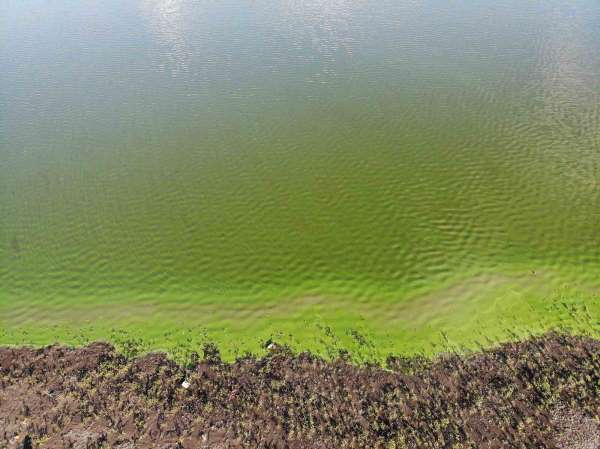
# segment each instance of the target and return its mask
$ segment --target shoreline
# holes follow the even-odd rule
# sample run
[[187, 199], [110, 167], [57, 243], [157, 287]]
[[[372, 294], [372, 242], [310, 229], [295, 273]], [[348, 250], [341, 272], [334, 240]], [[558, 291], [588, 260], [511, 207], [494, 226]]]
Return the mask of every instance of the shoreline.
[[600, 339], [552, 333], [465, 355], [446, 354], [431, 360], [389, 356], [387, 369], [375, 365], [358, 366], [341, 359], [330, 362], [307, 353], [295, 354], [277, 346], [264, 358], [245, 357], [230, 363], [221, 362], [217, 347], [206, 345], [203, 356], [182, 367], [161, 352], [129, 359], [104, 342], [73, 349], [56, 345], [43, 348], [0, 347], [0, 448], [154, 449], [235, 448], [480, 448], [525, 447], [571, 449], [597, 449], [600, 445]]

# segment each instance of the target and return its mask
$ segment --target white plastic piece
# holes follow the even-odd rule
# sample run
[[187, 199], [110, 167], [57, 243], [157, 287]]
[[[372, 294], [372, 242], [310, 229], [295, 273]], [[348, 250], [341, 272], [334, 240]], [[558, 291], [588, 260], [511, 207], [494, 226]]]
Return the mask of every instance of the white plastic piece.
[[188, 389], [189, 388], [191, 384], [186, 380], [184, 380], [181, 385], [184, 389]]

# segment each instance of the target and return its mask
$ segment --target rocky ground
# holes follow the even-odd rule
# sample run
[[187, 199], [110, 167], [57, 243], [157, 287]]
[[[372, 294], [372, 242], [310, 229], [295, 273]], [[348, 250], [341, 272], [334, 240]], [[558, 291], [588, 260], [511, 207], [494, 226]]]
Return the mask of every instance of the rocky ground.
[[159, 353], [128, 360], [107, 344], [97, 343], [78, 349], [54, 346], [41, 349], [21, 348], [0, 348], [0, 448], [113, 448], [192, 449], [211, 448], [454, 448], [525, 448], [600, 449], [600, 340], [553, 334], [463, 357], [448, 355], [431, 362], [415, 359], [389, 358], [388, 369], [355, 366], [342, 360], [327, 362], [307, 354], [293, 355], [280, 348], [264, 359], [245, 358], [229, 364], [221, 362], [215, 348], [207, 345], [203, 359], [185, 368]]

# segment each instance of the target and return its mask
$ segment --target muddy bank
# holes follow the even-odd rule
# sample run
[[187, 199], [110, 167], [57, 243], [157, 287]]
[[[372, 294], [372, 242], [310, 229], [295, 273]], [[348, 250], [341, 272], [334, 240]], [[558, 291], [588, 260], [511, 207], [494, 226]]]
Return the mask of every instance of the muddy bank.
[[332, 364], [305, 354], [294, 356], [278, 349], [265, 359], [243, 359], [231, 364], [222, 364], [213, 348], [208, 348], [203, 359], [189, 367], [181, 367], [158, 353], [129, 361], [107, 344], [97, 343], [77, 350], [54, 346], [42, 349], [0, 348], [0, 448], [150, 448], [154, 449], [247, 448], [528, 448], [600, 449], [600, 341], [581, 337], [550, 335], [542, 338], [506, 345], [467, 357], [445, 356], [431, 363], [389, 358], [389, 371], [376, 367], [357, 367], [341, 360]]

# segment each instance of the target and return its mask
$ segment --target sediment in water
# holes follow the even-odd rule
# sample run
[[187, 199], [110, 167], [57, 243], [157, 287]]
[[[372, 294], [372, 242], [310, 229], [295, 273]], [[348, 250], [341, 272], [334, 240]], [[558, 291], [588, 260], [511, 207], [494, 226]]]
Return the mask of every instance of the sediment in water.
[[444, 355], [431, 362], [390, 357], [388, 369], [375, 366], [360, 367], [341, 360], [329, 362], [307, 354], [293, 355], [277, 347], [266, 359], [245, 358], [230, 364], [221, 363], [216, 352], [207, 351], [204, 359], [190, 367], [180, 366], [163, 354], [151, 354], [129, 360], [108, 344], [98, 343], [76, 349], [57, 346], [42, 348], [0, 348], [0, 448], [151, 448], [155, 449], [240, 448], [533, 448], [600, 449], [600, 341], [591, 338], [552, 334], [469, 355]]

